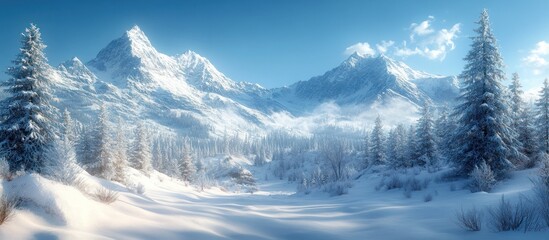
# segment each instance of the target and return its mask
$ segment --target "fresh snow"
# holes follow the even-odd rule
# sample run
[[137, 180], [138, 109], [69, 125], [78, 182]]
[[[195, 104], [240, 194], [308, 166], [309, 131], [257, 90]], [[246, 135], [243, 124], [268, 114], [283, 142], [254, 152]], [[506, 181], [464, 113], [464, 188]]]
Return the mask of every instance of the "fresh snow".
[[[98, 202], [74, 188], [59, 184], [35, 174], [28, 174], [11, 181], [2, 183], [3, 188], [24, 199], [25, 209], [17, 210], [15, 218], [0, 227], [0, 239], [207, 239], [465, 239], [546, 239], [547, 232], [514, 232], [498, 233], [491, 230], [485, 224], [480, 232], [467, 232], [455, 224], [455, 213], [462, 205], [466, 209], [473, 206], [481, 208], [496, 204], [504, 193], [507, 199], [516, 200], [520, 194], [531, 194], [531, 184], [529, 180], [537, 169], [514, 172], [511, 180], [503, 181], [490, 193], [481, 192], [472, 194], [469, 190], [461, 188], [465, 182], [448, 183], [432, 181], [426, 189], [412, 193], [412, 198], [406, 198], [401, 190], [374, 190], [382, 177], [382, 173], [363, 175], [350, 190], [348, 195], [330, 197], [324, 193], [315, 192], [309, 195], [295, 194], [296, 185], [273, 179], [259, 182], [260, 191], [253, 194], [227, 192], [220, 188], [213, 188], [202, 192], [157, 172], [148, 177], [133, 169], [128, 169], [129, 176], [134, 182], [145, 186], [145, 193], [141, 195], [121, 185], [83, 174], [90, 189], [101, 186], [120, 192], [118, 200], [109, 205]], [[436, 179], [436, 174], [420, 173], [417, 178]], [[430, 193], [434, 196], [431, 202], [423, 202], [423, 196]], [[260, 176], [266, 169], [256, 168], [255, 173]], [[457, 190], [451, 191], [451, 184], [457, 185]]]

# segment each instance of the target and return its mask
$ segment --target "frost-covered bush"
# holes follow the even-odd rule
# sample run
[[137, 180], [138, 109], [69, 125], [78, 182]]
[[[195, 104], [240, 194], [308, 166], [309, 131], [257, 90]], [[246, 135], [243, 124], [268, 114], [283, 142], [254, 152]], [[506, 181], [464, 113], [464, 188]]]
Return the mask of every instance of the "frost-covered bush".
[[5, 196], [1, 196], [0, 199], [0, 225], [10, 220], [15, 214], [15, 209], [19, 201], [13, 198], [8, 198]]
[[433, 200], [433, 197], [431, 193], [429, 193], [425, 195], [424, 198], [424, 202], [429, 202]]
[[200, 170], [197, 174], [195, 181], [196, 182], [194, 182], [199, 191], [204, 191], [204, 189], [209, 188], [210, 188], [216, 185], [214, 180], [209, 176], [207, 174], [204, 170]]
[[505, 200], [503, 194], [501, 200], [498, 205], [488, 209], [489, 217], [490, 215], [490, 223], [494, 230], [499, 231], [516, 231], [523, 227], [526, 222], [532, 225], [532, 220], [535, 213], [533, 208], [530, 207], [521, 199], [515, 204], [510, 203], [509, 201]]
[[235, 181], [235, 183], [243, 185], [255, 186], [256, 182], [252, 174], [249, 170], [242, 168], [236, 168], [232, 170], [231, 170], [228, 175]]
[[540, 170], [538, 178], [532, 179], [534, 186], [534, 191], [536, 199], [535, 203], [538, 207], [538, 212], [540, 216], [544, 221], [547, 227], [549, 227], [549, 161], [545, 160], [542, 164], [543, 164]]
[[352, 183], [349, 181], [334, 181], [336, 182], [331, 182], [323, 186], [323, 191], [329, 193], [331, 197], [332, 196], [338, 196], [349, 193], [348, 192], [348, 189], [352, 187]]
[[423, 185], [422, 185], [421, 181], [416, 178], [412, 176], [408, 178], [404, 185], [405, 190], [416, 191], [420, 191], [423, 189]]
[[140, 182], [132, 182], [127, 184], [127, 188], [130, 192], [142, 195], [143, 194], [145, 193], [145, 186]]
[[108, 204], [112, 203], [118, 199], [118, 192], [108, 189], [104, 187], [101, 187], [97, 189], [93, 196], [94, 196], [95, 199], [101, 202]]
[[475, 166], [474, 170], [471, 172], [470, 177], [471, 178], [470, 187], [471, 192], [478, 192], [480, 191], [489, 192], [493, 187], [496, 183], [496, 180], [495, 175], [489, 166], [484, 162], [482, 164]]
[[399, 176], [397, 174], [393, 174], [388, 181], [385, 182], [385, 185], [388, 191], [389, 190], [394, 189], [401, 188], [403, 187], [403, 183]]
[[456, 214], [457, 224], [464, 229], [470, 231], [480, 231], [482, 226], [482, 215], [483, 217], [482, 211], [474, 207], [466, 211], [462, 208], [461, 209], [461, 210], [456, 212]]

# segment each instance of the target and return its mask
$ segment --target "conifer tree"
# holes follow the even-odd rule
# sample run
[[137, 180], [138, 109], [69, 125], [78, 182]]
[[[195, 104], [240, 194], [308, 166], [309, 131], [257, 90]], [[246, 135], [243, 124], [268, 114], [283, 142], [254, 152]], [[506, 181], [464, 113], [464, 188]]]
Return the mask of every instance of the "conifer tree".
[[149, 173], [152, 169], [150, 145], [148, 134], [144, 124], [142, 122], [138, 124], [136, 135], [136, 138], [134, 142], [133, 152], [134, 152], [133, 156], [134, 160], [134, 167], [139, 170], [143, 171], [145, 173]]
[[40, 30], [32, 24], [25, 31], [21, 39], [20, 53], [13, 62], [14, 66], [8, 69], [7, 74], [12, 77], [1, 84], [9, 96], [0, 103], [0, 155], [8, 161], [10, 172], [21, 170], [40, 172], [47, 163], [49, 154], [56, 138], [54, 130], [54, 119], [56, 115], [56, 109], [50, 102], [52, 97], [50, 91], [52, 85], [49, 74], [50, 69], [43, 51], [46, 46], [42, 41]]
[[460, 104], [455, 108], [454, 116], [458, 118], [458, 125], [453, 139], [458, 148], [452, 159], [456, 166], [458, 175], [468, 176], [479, 164], [485, 163], [496, 173], [497, 178], [502, 178], [514, 167], [511, 161], [518, 159], [519, 153], [516, 148], [513, 130], [509, 126], [510, 120], [508, 106], [504, 98], [504, 88], [500, 82], [504, 79], [503, 62], [496, 44], [496, 39], [493, 34], [490, 26], [488, 13], [484, 9], [478, 22], [479, 26], [475, 31], [476, 35], [472, 37], [471, 49], [465, 58], [467, 62], [465, 68], [460, 76], [464, 86], [461, 90], [461, 94], [459, 98]]
[[539, 150], [544, 153], [549, 154], [549, 84], [548, 79], [545, 79], [543, 85], [539, 98], [536, 103], [536, 126], [538, 131], [537, 133], [539, 140], [538, 139], [539, 145]]
[[128, 147], [127, 138], [124, 131], [127, 130], [126, 125], [120, 116], [118, 119], [118, 125], [116, 129], [115, 141], [114, 158], [115, 158], [114, 167], [115, 174], [113, 180], [120, 182], [125, 182], [125, 172], [127, 165], [128, 160], [127, 157], [127, 149]]
[[191, 156], [191, 149], [189, 144], [185, 142], [183, 149], [183, 156], [180, 161], [179, 166], [181, 177], [184, 181], [189, 182], [193, 180], [193, 176], [195, 175], [196, 171], [195, 165], [193, 164]]
[[386, 162], [385, 148], [385, 139], [383, 131], [383, 125], [380, 116], [378, 116], [375, 121], [374, 129], [373, 129], [371, 134], [370, 149], [370, 163], [374, 165], [378, 165], [383, 164]]
[[439, 156], [434, 129], [434, 123], [431, 112], [431, 108], [429, 103], [425, 103], [424, 107], [422, 108], [421, 117], [418, 121], [416, 132], [416, 138], [417, 142], [416, 146], [417, 164], [421, 166], [430, 165], [438, 165]]
[[96, 140], [97, 148], [97, 157], [96, 162], [99, 163], [99, 175], [108, 180], [114, 180], [116, 174], [115, 167], [115, 156], [113, 152], [114, 146], [111, 135], [112, 131], [110, 124], [106, 105], [104, 103], [101, 107], [98, 120], [97, 131], [96, 130], [97, 136]]

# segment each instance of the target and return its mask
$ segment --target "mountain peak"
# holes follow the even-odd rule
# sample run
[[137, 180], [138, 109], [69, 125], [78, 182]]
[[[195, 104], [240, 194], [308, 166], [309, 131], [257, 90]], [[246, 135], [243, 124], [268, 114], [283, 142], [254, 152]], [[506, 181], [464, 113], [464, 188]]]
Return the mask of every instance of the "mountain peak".
[[152, 44], [150, 42], [148, 38], [145, 34], [139, 27], [140, 26], [135, 25], [135, 26], [130, 29], [131, 30], [126, 31], [125, 36], [134, 46], [135, 47], [145, 47], [152, 48]]

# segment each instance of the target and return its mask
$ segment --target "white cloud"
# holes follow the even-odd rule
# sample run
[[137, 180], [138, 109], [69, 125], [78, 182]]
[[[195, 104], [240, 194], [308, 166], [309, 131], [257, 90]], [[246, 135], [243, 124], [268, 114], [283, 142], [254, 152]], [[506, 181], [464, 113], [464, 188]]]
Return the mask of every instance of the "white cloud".
[[344, 52], [346, 55], [350, 55], [356, 52], [357, 53], [364, 56], [373, 55], [376, 53], [374, 49], [372, 48], [371, 47], [369, 43], [365, 42], [360, 42], [346, 48]]
[[[449, 29], [444, 28], [440, 30], [435, 30], [431, 27], [431, 23], [435, 18], [429, 15], [429, 19], [421, 23], [428, 28], [423, 27], [418, 32], [418, 28], [422, 25], [413, 23], [411, 29], [411, 33], [410, 37], [414, 46], [410, 47], [408, 46], [406, 41], [403, 41], [402, 45], [396, 48], [395, 55], [405, 57], [416, 55], [422, 56], [432, 60], [439, 60], [441, 61], [445, 59], [447, 53], [455, 49], [454, 39], [458, 37], [461, 25], [459, 23], [455, 24]], [[433, 31], [426, 31], [431, 30]]]
[[535, 48], [529, 51], [529, 55], [523, 58], [522, 60], [527, 66], [531, 68], [534, 75], [540, 75], [544, 73], [547, 69], [549, 65], [549, 59], [548, 61], [549, 53], [549, 43], [545, 41], [541, 41], [536, 44]]
[[434, 32], [434, 29], [431, 28], [431, 24], [434, 19], [434, 17], [433, 16], [429, 16], [427, 20], [425, 20], [418, 24], [419, 23], [413, 23], [409, 26], [412, 31], [410, 38], [413, 42], [415, 37], [416, 36], [422, 36], [430, 34]]
[[381, 43], [376, 44], [376, 46], [377, 50], [381, 53], [385, 53], [387, 52], [389, 47], [393, 46], [395, 42], [390, 40], [388, 41], [383, 40]]
[[[427, 59], [443, 61], [448, 53], [449, 52], [455, 49], [455, 40], [460, 32], [461, 24], [457, 23], [448, 28], [437, 29], [433, 27], [433, 22], [435, 22], [435, 17], [429, 15], [427, 19], [419, 23], [412, 23], [408, 29], [410, 32], [409, 34], [410, 40], [409, 44], [405, 39], [400, 45], [396, 46], [395, 41], [391, 40], [384, 40], [376, 44], [375, 45], [375, 51], [370, 44], [366, 42], [360, 42], [346, 48], [344, 52], [347, 56], [355, 52], [356, 52], [362, 55], [373, 55], [377, 52], [381, 53], [403, 57], [416, 56], [426, 57]], [[547, 44], [544, 49], [549, 55], [549, 44]]]

